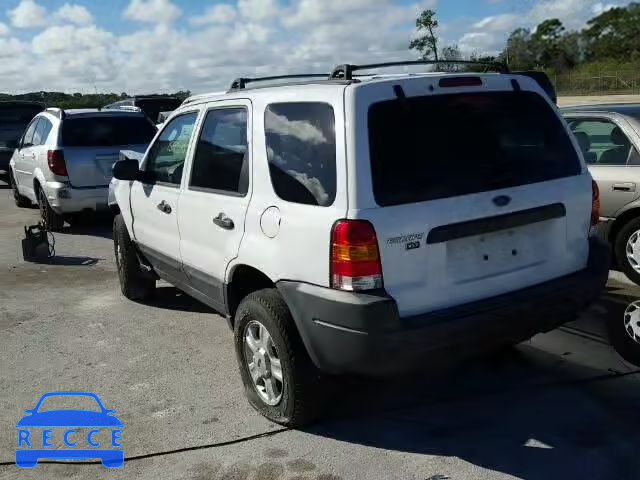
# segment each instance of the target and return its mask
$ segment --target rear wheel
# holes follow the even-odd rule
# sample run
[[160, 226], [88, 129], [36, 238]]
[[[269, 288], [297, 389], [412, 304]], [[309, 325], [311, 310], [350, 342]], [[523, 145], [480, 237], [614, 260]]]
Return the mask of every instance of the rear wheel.
[[627, 277], [636, 284], [640, 285], [640, 218], [636, 218], [629, 221], [617, 234], [614, 247], [617, 261], [620, 268]]
[[618, 318], [610, 319], [608, 323], [610, 340], [616, 351], [626, 360], [640, 367], [640, 300], [630, 304], [626, 309], [623, 318]]
[[303, 425], [313, 420], [320, 412], [323, 393], [319, 373], [311, 361], [294, 326], [293, 320], [287, 306], [276, 289], [264, 289], [252, 293], [243, 299], [238, 308], [235, 317], [234, 333], [236, 356], [248, 400], [257, 411], [273, 422], [292, 427]]
[[31, 203], [28, 198], [24, 196], [19, 193], [18, 187], [13, 174], [10, 170], [9, 172], [9, 180], [12, 191], [15, 204], [20, 208], [26, 208], [31, 206]]
[[43, 189], [39, 186], [38, 191], [38, 204], [43, 225], [44, 225], [46, 229], [52, 232], [58, 232], [62, 231], [64, 224], [64, 217], [53, 210], [50, 205]]
[[122, 215], [118, 214], [114, 219], [113, 230], [114, 250], [119, 279], [122, 293], [127, 298], [131, 300], [137, 301], [146, 299], [153, 295], [156, 285], [156, 281], [148, 274], [142, 271], [139, 260], [136, 253], [135, 247], [130, 237]]

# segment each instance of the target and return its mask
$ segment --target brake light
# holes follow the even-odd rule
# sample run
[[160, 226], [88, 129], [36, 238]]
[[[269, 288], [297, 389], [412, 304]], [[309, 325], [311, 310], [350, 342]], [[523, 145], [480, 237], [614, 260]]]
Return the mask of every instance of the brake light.
[[330, 271], [332, 288], [350, 291], [361, 291], [382, 288], [383, 280], [378, 244], [374, 228], [368, 221], [358, 220], [340, 220], [335, 223], [332, 229], [331, 240], [331, 256]]
[[594, 226], [599, 222], [600, 210], [600, 197], [599, 188], [596, 182], [592, 179], [592, 202], [591, 221], [591, 225]]
[[59, 176], [68, 176], [68, 174], [63, 152], [62, 150], [48, 150], [47, 155], [48, 165], [51, 172]]
[[442, 78], [439, 82], [439, 86], [444, 88], [461, 87], [480, 86], [482, 85], [482, 81], [480, 77], [466, 76], [464, 77], [448, 77]]

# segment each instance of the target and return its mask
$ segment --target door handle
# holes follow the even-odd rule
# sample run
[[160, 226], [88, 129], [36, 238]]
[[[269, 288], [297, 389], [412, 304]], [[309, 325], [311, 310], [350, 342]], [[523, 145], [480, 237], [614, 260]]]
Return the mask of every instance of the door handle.
[[172, 209], [170, 205], [168, 204], [163, 200], [160, 204], [157, 205], [157, 208], [164, 213], [169, 214], [172, 212]]
[[626, 182], [628, 183], [617, 183], [612, 186], [613, 191], [628, 192], [634, 192], [636, 189], [636, 184], [631, 182]]
[[232, 230], [234, 227], [234, 223], [231, 218], [227, 217], [223, 212], [220, 212], [217, 216], [212, 219], [213, 223], [219, 226], [224, 229], [228, 230]]

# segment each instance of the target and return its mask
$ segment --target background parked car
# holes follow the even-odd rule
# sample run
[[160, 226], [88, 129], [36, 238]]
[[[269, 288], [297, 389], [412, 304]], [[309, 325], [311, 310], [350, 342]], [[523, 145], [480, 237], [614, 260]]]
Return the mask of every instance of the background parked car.
[[173, 97], [157, 95], [152, 95], [148, 96], [138, 96], [130, 98], [107, 105], [102, 108], [104, 110], [112, 110], [127, 106], [140, 108], [142, 112], [148, 116], [154, 123], [159, 123], [163, 121], [160, 117], [160, 112], [170, 112], [176, 109], [182, 103], [180, 99]]
[[17, 206], [26, 206], [33, 202], [39, 205], [44, 225], [52, 231], [62, 230], [65, 217], [75, 213], [107, 209], [108, 186], [112, 176], [112, 164], [118, 160], [120, 150], [125, 149], [144, 153], [150, 140], [155, 136], [156, 128], [141, 112], [47, 109], [36, 116], [29, 125], [11, 161], [10, 168], [10, 181]]
[[[598, 235], [609, 243], [613, 251], [616, 264], [630, 280], [640, 286], [640, 105], [592, 105], [580, 107], [563, 109], [563, 113], [577, 139], [593, 178], [598, 182], [600, 194], [600, 221], [597, 227]], [[622, 356], [633, 363], [640, 364], [640, 338], [636, 334], [638, 330], [634, 314], [630, 313], [621, 318], [612, 320], [608, 325], [611, 342]]]
[[0, 103], [0, 170], [8, 170], [9, 163], [14, 151], [17, 146], [20, 138], [24, 132], [26, 127], [35, 115], [44, 110], [45, 106], [41, 102], [19, 101], [4, 101]]

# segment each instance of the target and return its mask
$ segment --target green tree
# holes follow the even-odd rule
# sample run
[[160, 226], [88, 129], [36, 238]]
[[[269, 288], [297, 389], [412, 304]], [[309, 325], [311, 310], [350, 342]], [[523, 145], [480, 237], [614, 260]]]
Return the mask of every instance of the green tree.
[[512, 32], [507, 41], [506, 47], [500, 55], [501, 59], [511, 68], [515, 70], [527, 70], [532, 69], [535, 65], [535, 58], [532, 50], [531, 39], [531, 32], [525, 28], [519, 28]]
[[464, 59], [457, 44], [452, 45], [446, 46], [442, 49], [440, 60], [444, 62], [448, 61], [452, 63], [444, 63], [440, 65], [441, 70], [447, 72], [457, 71], [460, 65], [454, 62]]
[[422, 59], [427, 60], [432, 58], [438, 61], [438, 38], [436, 34], [436, 31], [438, 27], [438, 22], [435, 18], [436, 13], [432, 9], [427, 9], [422, 12], [416, 20], [416, 27], [419, 36], [411, 41], [409, 48], [414, 49], [420, 52]]
[[587, 27], [583, 32], [587, 47], [587, 56], [589, 60], [607, 60], [611, 59], [628, 60], [640, 51], [640, 3], [634, 2], [625, 7], [612, 8], [592, 19], [587, 22]]

